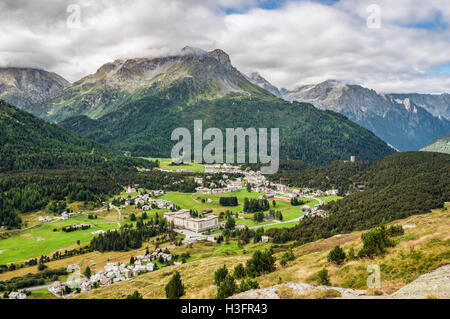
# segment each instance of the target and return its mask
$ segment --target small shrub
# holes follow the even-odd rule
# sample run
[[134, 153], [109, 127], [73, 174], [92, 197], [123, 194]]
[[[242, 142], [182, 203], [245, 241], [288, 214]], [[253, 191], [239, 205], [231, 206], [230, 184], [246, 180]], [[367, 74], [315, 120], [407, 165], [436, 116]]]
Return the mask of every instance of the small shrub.
[[259, 284], [256, 280], [248, 278], [241, 281], [239, 288], [240, 293], [241, 292], [244, 292], [253, 289], [259, 289]]
[[328, 255], [327, 260], [330, 262], [332, 262], [338, 265], [342, 264], [345, 260], [346, 259], [346, 255], [343, 249], [338, 245], [333, 249], [332, 249]]
[[371, 257], [384, 254], [386, 251], [386, 247], [390, 247], [394, 246], [394, 242], [389, 238], [388, 233], [384, 225], [374, 228], [367, 232], [362, 234], [361, 236], [363, 243], [363, 248], [359, 251], [358, 256], [361, 257]]
[[295, 258], [295, 256], [292, 250], [293, 249], [289, 249], [288, 251], [283, 254], [281, 258], [280, 263], [283, 267], [286, 266], [288, 262], [294, 260]]
[[228, 270], [226, 266], [224, 265], [218, 269], [217, 270], [214, 275], [214, 282], [216, 286], [220, 286], [221, 282], [225, 279], [228, 274]]
[[136, 290], [135, 290], [133, 294], [129, 295], [127, 295], [126, 299], [143, 299], [142, 295]]
[[245, 269], [241, 262], [240, 264], [236, 265], [234, 269], [233, 276], [234, 278], [239, 279], [244, 278], [246, 275]]
[[314, 277], [315, 281], [320, 285], [330, 286], [331, 285], [329, 276], [328, 271], [328, 270], [324, 268], [315, 274]]

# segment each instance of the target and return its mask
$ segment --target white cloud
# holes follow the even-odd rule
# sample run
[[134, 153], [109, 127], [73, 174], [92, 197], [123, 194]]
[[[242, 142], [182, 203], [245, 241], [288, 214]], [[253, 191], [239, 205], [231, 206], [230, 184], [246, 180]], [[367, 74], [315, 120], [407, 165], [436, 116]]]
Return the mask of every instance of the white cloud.
[[[289, 2], [277, 10], [265, 10], [256, 8], [262, 0], [175, 0], [99, 1], [5, 0], [0, 6], [0, 65], [27, 66], [43, 68], [60, 74], [73, 81], [93, 72], [103, 64], [117, 58], [160, 55], [177, 52], [186, 45], [196, 46], [207, 50], [221, 48], [230, 54], [233, 64], [244, 72], [258, 71], [277, 86], [291, 88], [302, 84], [313, 83], [333, 78], [364, 85], [383, 92], [435, 92], [450, 91], [450, 80], [445, 75], [429, 75], [428, 71], [442, 65], [450, 64], [450, 35], [447, 27], [438, 30], [404, 27], [408, 25], [432, 23], [440, 16], [442, 23], [450, 23], [450, 9], [445, 0], [421, 0], [377, 1], [381, 9], [381, 29], [370, 29], [366, 27], [367, 6], [375, 1], [342, 0], [331, 6], [309, 1]], [[81, 8], [81, 29], [69, 30], [66, 21], [69, 14], [65, 11], [70, 3], [78, 3]], [[245, 11], [240, 14], [225, 15], [223, 7]]]

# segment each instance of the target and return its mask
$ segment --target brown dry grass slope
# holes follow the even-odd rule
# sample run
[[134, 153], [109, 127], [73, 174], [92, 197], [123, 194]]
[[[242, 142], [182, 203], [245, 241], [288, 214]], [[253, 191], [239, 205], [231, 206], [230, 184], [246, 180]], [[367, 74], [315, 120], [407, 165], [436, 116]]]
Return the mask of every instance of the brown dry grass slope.
[[[332, 286], [359, 289], [366, 289], [366, 281], [369, 274], [366, 270], [369, 264], [378, 264], [381, 269], [381, 290], [389, 294], [397, 290], [421, 275], [437, 268], [450, 262], [450, 210], [448, 204], [445, 209], [439, 209], [427, 214], [413, 216], [406, 219], [397, 221], [391, 224], [410, 225], [414, 226], [405, 230], [405, 234], [396, 238], [397, 246], [388, 249], [388, 253], [384, 256], [371, 259], [367, 258], [349, 261], [340, 266], [330, 264], [327, 260], [327, 256], [330, 250], [337, 245], [342, 246], [347, 253], [352, 246], [357, 252], [362, 246], [360, 238], [361, 232], [340, 235], [310, 243], [294, 249], [296, 259], [288, 263], [286, 267], [277, 266], [277, 271], [257, 278], [261, 288], [294, 281], [314, 283], [312, 276], [325, 266], [329, 271]], [[230, 270], [240, 262], [244, 263], [250, 257], [250, 252], [237, 252], [232, 257], [221, 254], [214, 256], [214, 251], [221, 250], [226, 244], [205, 245], [204, 243], [196, 243], [192, 248], [184, 247], [179, 249], [177, 253], [191, 249], [196, 254], [201, 254], [204, 249], [204, 259], [195, 260], [179, 266], [172, 266], [125, 281], [77, 295], [75, 298], [122, 298], [137, 289], [145, 298], [165, 298], [164, 288], [173, 273], [178, 269], [186, 289], [186, 294], [183, 298], [215, 298], [216, 290], [213, 281], [215, 270], [225, 263]], [[278, 259], [282, 253], [277, 254]]]

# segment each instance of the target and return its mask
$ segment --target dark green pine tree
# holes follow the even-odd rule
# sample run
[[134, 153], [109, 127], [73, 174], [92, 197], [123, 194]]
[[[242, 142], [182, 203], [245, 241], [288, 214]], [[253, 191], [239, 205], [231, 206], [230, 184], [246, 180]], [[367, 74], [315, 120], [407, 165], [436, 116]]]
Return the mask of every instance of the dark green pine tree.
[[166, 286], [165, 288], [166, 296], [169, 299], [178, 299], [185, 294], [185, 291], [184, 286], [181, 280], [181, 277], [178, 271], [173, 275], [173, 276]]
[[229, 297], [238, 292], [238, 288], [233, 277], [231, 275], [227, 274], [223, 281], [222, 281], [218, 287], [217, 292], [217, 299], [224, 299]]

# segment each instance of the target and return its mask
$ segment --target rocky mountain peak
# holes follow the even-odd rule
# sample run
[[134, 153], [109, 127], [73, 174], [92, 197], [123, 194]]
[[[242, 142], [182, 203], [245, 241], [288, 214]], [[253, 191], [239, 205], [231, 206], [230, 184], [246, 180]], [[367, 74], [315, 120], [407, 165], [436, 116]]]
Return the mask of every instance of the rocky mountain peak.
[[181, 51], [181, 55], [188, 55], [200, 57], [206, 56], [209, 53], [202, 49], [189, 46], [185, 46]]
[[269, 92], [278, 97], [282, 97], [282, 94], [278, 88], [273, 85], [263, 77], [257, 72], [253, 72], [247, 77], [249, 81], [256, 85], [257, 85], [262, 88]]
[[26, 109], [30, 105], [42, 101], [55, 95], [70, 85], [70, 83], [62, 77], [54, 73], [39, 69], [29, 68], [7, 67], [5, 68], [0, 68], [0, 98], [13, 105], [22, 109]]
[[231, 62], [229, 55], [219, 48], [208, 53], [208, 57], [213, 58], [214, 58], [219, 61], [219, 63], [229, 68], [231, 68], [232, 67]]
[[450, 128], [450, 123], [433, 116], [407, 96], [396, 96], [380, 94], [373, 90], [358, 85], [348, 84], [335, 80], [328, 80], [315, 85], [306, 85], [291, 91], [284, 91], [283, 97], [288, 100], [293, 100], [303, 102], [308, 102], [319, 108], [339, 112], [358, 124], [372, 131], [378, 136], [401, 151], [416, 150], [422, 147], [434, 139], [446, 133]]

